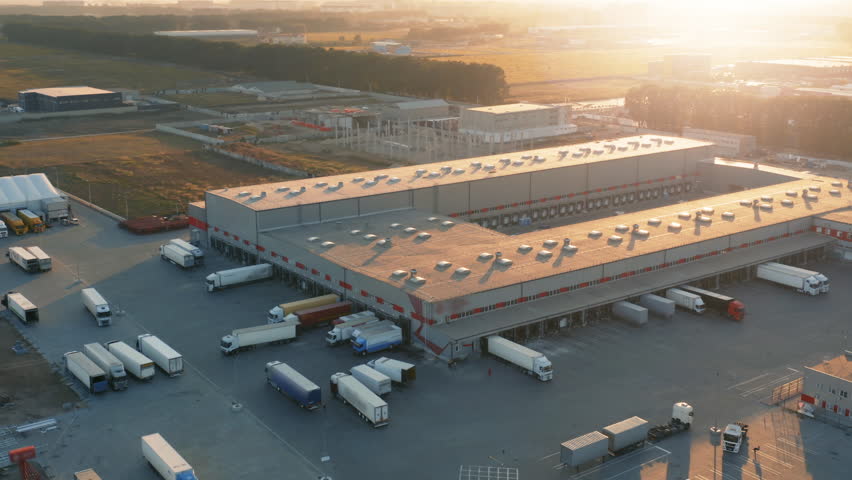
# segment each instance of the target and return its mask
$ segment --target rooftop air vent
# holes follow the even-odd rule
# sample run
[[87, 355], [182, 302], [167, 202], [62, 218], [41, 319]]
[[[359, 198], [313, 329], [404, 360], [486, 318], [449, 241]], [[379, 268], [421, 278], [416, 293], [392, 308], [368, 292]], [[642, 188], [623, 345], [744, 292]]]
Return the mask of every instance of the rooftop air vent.
[[635, 148], [638, 148], [640, 143], [639, 141], [633, 140], [632, 141], [628, 141], [627, 143]]
[[584, 155], [583, 152], [579, 151], [573, 153], [572, 156], [578, 158], [583, 156]]
[[577, 252], [578, 248], [578, 247], [574, 245], [566, 244], [567, 245], [563, 245], [562, 249], [563, 253], [568, 254], [573, 254]]
[[278, 187], [276, 190], [277, 192], [282, 193], [289, 191], [291, 189], [288, 187]]
[[832, 181], [831, 184], [831, 186], [836, 187], [841, 187], [843, 186], [842, 182], [838, 181]]
[[649, 235], [649, 231], [645, 229], [640, 229], [638, 228], [632, 231], [633, 235], [641, 237], [648, 237]]
[[321, 181], [322, 182], [317, 182], [315, 185], [315, 187], [320, 188], [327, 186], [328, 184], [327, 182]]
[[418, 231], [417, 230], [417, 229], [413, 227], [406, 227], [406, 228], [402, 230], [407, 234], [412, 234]]
[[364, 183], [365, 188], [366, 187], [375, 186], [378, 182], [375, 180], [370, 180]]
[[385, 247], [389, 247], [392, 246], [392, 242], [390, 238], [385, 238], [383, 239], [378, 241], [377, 244], [377, 245]]
[[533, 248], [529, 245], [523, 244], [518, 247], [518, 252], [523, 253], [527, 253], [531, 251], [532, 249]]
[[311, 243], [314, 243], [320, 240], [320, 237], [314, 236], [312, 236], [307, 238], [307, 241]]
[[416, 285], [422, 285], [426, 283], [426, 279], [424, 277], [418, 276], [412, 276], [407, 279], [408, 283], [410, 283]]
[[700, 215], [696, 217], [696, 221], [701, 222], [699, 223], [704, 223], [708, 224], [712, 222], [712, 217], [711, 217], [704, 215]]
[[752, 202], [751, 200], [747, 200], [743, 199], [745, 200], [740, 200], [739, 203], [740, 206], [748, 207], [752, 206]]
[[440, 261], [436, 263], [436, 268], [443, 270], [448, 268], [453, 265], [452, 264], [451, 262], [447, 261]]
[[684, 212], [686, 211], [678, 213], [678, 218], [682, 219], [683, 220], [689, 220], [691, 217], [691, 213], [689, 212]]
[[429, 171], [428, 177], [433, 178], [439, 177], [441, 175], [440, 172], [436, 171], [431, 171], [430, 173]]
[[251, 195], [250, 194], [250, 192], [246, 191], [240, 191], [237, 196], [239, 197], [243, 197]]
[[531, 155], [523, 155], [520, 157], [524, 160], [529, 160], [533, 158], [533, 156]]
[[593, 230], [589, 232], [588, 236], [593, 239], [596, 239], [601, 237], [602, 236], [602, 232], [597, 230]]
[[324, 248], [330, 248], [335, 246], [336, 245], [335, 242], [329, 241], [324, 241], [326, 242], [322, 242], [321, 245]]
[[619, 233], [625, 233], [629, 231], [630, 229], [630, 227], [626, 225], [622, 224], [615, 226], [615, 231]]
[[792, 200], [788, 199], [783, 199], [781, 202], [782, 205], [788, 207], [792, 207], [794, 206], [794, 202]]
[[513, 166], [518, 167], [525, 165], [523, 160], [516, 160], [513, 162]]
[[836, 189], [832, 189], [828, 192], [833, 196], [840, 196], [841, 194], [840, 190]]
[[773, 209], [772, 205], [768, 203], [761, 203], [759, 206], [760, 210], [771, 212]]
[[483, 252], [478, 255], [478, 259], [481, 260], [487, 260], [491, 259], [494, 255], [491, 253], [487, 252]]
[[553, 248], [557, 246], [558, 242], [554, 240], [550, 239], [548, 239], [543, 241], [543, 246], [547, 248]]
[[356, 236], [360, 234], [361, 234], [361, 230], [355, 229], [349, 232], [351, 235]]
[[809, 186], [808, 189], [809, 190], [813, 192], [819, 192], [821, 191], [821, 187], [820, 186], [812, 185], [813, 186]]
[[650, 143], [642, 143], [641, 146], [643, 148], [649, 148], [653, 145]]
[[818, 196], [816, 194], [808, 193], [810, 194], [807, 194], [803, 197], [807, 200], [812, 201], [818, 200]]
[[404, 270], [398, 269], [399, 270], [395, 270], [392, 272], [392, 276], [400, 278], [405, 277], [408, 275], [408, 272]]
[[666, 139], [662, 142], [668, 145], [670, 145], [674, 144], [674, 140], [672, 139]]
[[388, 174], [380, 174], [373, 177], [377, 180], [381, 180], [384, 179], [388, 177]]
[[430, 222], [437, 222], [439, 219], [439, 217], [437, 217], [431, 216], [433, 217], [429, 217], [426, 219]]
[[250, 201], [257, 201], [263, 198], [263, 196], [261, 195], [250, 196]]
[[596, 155], [599, 155], [604, 153], [604, 150], [602, 149], [596, 149], [592, 152]]
[[377, 237], [377, 235], [373, 234], [367, 234], [363, 236], [363, 239], [369, 241], [375, 240]]
[[484, 170], [491, 170], [495, 169], [495, 166], [492, 164], [485, 164], [483, 167]]
[[537, 258], [540, 259], [547, 259], [552, 257], [552, 252], [547, 250], [540, 250], [537, 254]]
[[760, 197], [761, 201], [765, 202], [770, 203], [773, 201], [773, 197], [769, 195], [764, 195]]
[[352, 180], [353, 183], [358, 183], [364, 181], [364, 177], [354, 177]]
[[655, 217], [653, 218], [648, 219], [647, 223], [651, 226], [659, 226], [661, 223], [661, 219]]
[[481, 168], [482, 166], [482, 162], [476, 161], [470, 163], [470, 166], [476, 168]]
[[431, 238], [432, 235], [430, 233], [426, 232], [422, 232], [417, 235], [418, 240], [419, 239], [422, 240], [426, 240], [430, 238]]
[[498, 161], [502, 164], [507, 165], [511, 163], [512, 162], [510, 158], [502, 158]]
[[465, 276], [469, 274], [470, 273], [470, 269], [464, 267], [460, 267], [456, 269], [454, 273], [457, 275], [461, 276]]
[[535, 162], [542, 162], [546, 161], [546, 157], [542, 156], [535, 156], [533, 160]]
[[461, 168], [457, 168], [452, 172], [455, 174], [461, 174], [465, 173], [465, 169]]
[[440, 168], [441, 172], [445, 173], [449, 173], [452, 171], [452, 167], [447, 165], [445, 165]]
[[674, 232], [678, 232], [681, 230], [682, 226], [680, 223], [676, 222], [671, 222], [668, 227], [668, 230]]
[[623, 241], [623, 237], [618, 235], [610, 235], [612, 236], [608, 237], [608, 242], [612, 244], [617, 244], [622, 242]]
[[392, 223], [391, 225], [390, 223], [390, 228], [395, 229], [397, 229], [402, 228], [402, 224], [398, 223]]
[[624, 145], [621, 145], [617, 147], [618, 152], [619, 151], [625, 151], [629, 148], [628, 147]]
[[454, 225], [455, 223], [455, 222], [448, 220], [446, 220], [440, 223], [444, 227], [450, 227]]
[[798, 196], [798, 192], [794, 190], [788, 190], [784, 193], [788, 196], [791, 197], [796, 197]]
[[703, 207], [701, 210], [702, 214], [707, 215], [712, 215], [715, 213], [715, 209], [712, 207]]
[[494, 262], [503, 267], [507, 267], [511, 266], [514, 262], [510, 259], [506, 258], [500, 258], [496, 260]]
[[735, 219], [735, 215], [734, 213], [729, 211], [726, 211], [722, 213], [721, 216], [723, 219], [732, 221]]
[[426, 169], [418, 169], [415, 171], [415, 175], [419, 177], [424, 175], [428, 172], [427, 171]]
[[390, 184], [399, 182], [400, 180], [400, 178], [398, 177], [392, 177], [388, 179], [388, 183]]
[[301, 186], [300, 188], [299, 186], [299, 190], [298, 193], [302, 193], [306, 192], [306, 188], [305, 186]]
[[558, 151], [559, 155], [563, 156], [567, 155], [570, 151], [567, 149], [563, 149]]

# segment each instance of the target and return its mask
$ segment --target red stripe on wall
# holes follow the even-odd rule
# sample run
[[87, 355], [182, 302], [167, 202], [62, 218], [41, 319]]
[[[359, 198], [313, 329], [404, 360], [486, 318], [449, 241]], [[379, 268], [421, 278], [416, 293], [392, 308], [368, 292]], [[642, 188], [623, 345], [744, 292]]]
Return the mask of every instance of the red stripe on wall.
[[209, 230], [208, 229], [208, 224], [196, 218], [190, 216], [188, 220], [189, 224], [205, 231]]
[[393, 310], [403, 313], [404, 313], [404, 308], [398, 305], [394, 304], [393, 306]]
[[341, 281], [340, 280], [339, 285], [342, 287], [348, 290], [352, 290], [352, 288], [353, 288], [351, 284]]

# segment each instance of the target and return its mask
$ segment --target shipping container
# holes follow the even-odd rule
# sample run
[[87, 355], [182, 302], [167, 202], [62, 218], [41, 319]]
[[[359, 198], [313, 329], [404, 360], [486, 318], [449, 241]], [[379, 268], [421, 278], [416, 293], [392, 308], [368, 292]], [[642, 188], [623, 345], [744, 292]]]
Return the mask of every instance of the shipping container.
[[194, 263], [196, 266], [203, 265], [204, 261], [204, 254], [202, 250], [198, 247], [189, 243], [182, 239], [176, 238], [169, 241], [170, 244], [182, 249], [191, 254], [194, 258]]
[[64, 354], [65, 368], [85, 386], [90, 393], [98, 393], [106, 391], [108, 387], [108, 380], [105, 372], [84, 354], [77, 351], [72, 351]]
[[23, 247], [10, 247], [7, 255], [12, 263], [16, 264], [25, 271], [30, 273], [39, 272], [40, 268], [38, 260], [33, 254]]
[[609, 438], [602, 433], [595, 431], [575, 438], [561, 444], [560, 457], [561, 464], [571, 467], [578, 467], [599, 459], [605, 458], [608, 454], [608, 446]]
[[25, 209], [21, 209], [17, 211], [17, 215], [23, 222], [27, 227], [28, 231], [35, 233], [39, 233], [44, 232], [45, 226], [40, 217], [33, 212], [29, 210]]
[[227, 355], [268, 343], [282, 343], [291, 341], [296, 338], [298, 322], [296, 321], [285, 322], [233, 330], [231, 334], [222, 337], [220, 344], [220, 350]]
[[344, 373], [338, 372], [331, 376], [330, 383], [331, 392], [345, 403], [352, 405], [361, 418], [371, 424], [376, 428], [389, 424], [389, 411], [387, 403], [372, 392], [365, 386], [352, 376]]
[[35, 305], [20, 293], [12, 292], [8, 292], [4, 297], [0, 303], [11, 311], [23, 322], [28, 324], [30, 323], [39, 321], [39, 312], [37, 306]]
[[608, 438], [608, 445], [609, 451], [613, 454], [617, 454], [629, 449], [643, 445], [647, 437], [649, 426], [648, 422], [639, 417], [635, 416], [608, 426], [601, 430]]
[[614, 302], [612, 309], [614, 316], [625, 321], [634, 326], [640, 327], [645, 325], [648, 320], [648, 310], [647, 308], [624, 301]]
[[552, 364], [546, 356], [540, 353], [499, 336], [494, 335], [487, 337], [487, 347], [488, 353], [517, 366], [526, 373], [534, 376], [542, 381], [551, 381], [553, 376]]
[[408, 384], [416, 379], [416, 369], [415, 365], [385, 357], [367, 362], [367, 365], [389, 377], [394, 382], [401, 384]]
[[48, 271], [52, 269], [52, 261], [51, 257], [44, 252], [40, 247], [36, 246], [29, 246], [25, 249], [37, 259], [39, 270], [43, 272]]
[[263, 280], [272, 277], [273, 272], [271, 264], [267, 263], [260, 264], [221, 271], [211, 274], [206, 277], [206, 281], [208, 292]]
[[326, 325], [344, 315], [351, 313], [352, 307], [352, 303], [348, 301], [338, 302], [320, 306], [300, 311], [294, 315], [298, 320], [302, 329], [309, 329], [321, 325]]

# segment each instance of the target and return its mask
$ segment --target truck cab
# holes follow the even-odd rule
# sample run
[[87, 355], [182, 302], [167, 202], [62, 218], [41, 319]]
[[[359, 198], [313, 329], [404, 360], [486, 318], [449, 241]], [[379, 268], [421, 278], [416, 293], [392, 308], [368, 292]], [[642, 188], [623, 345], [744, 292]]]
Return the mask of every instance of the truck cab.
[[4, 238], [8, 237], [8, 228], [7, 228], [5, 223], [1, 219], [0, 221], [0, 238]]
[[723, 433], [724, 452], [735, 453], [739, 453], [741, 447], [747, 435], [747, 426], [741, 423], [728, 424]]
[[280, 306], [276, 306], [269, 310], [268, 315], [267, 322], [268, 324], [279, 323], [284, 321], [284, 310]]
[[222, 337], [220, 344], [220, 348], [223, 353], [228, 354], [240, 347], [234, 344], [238, 341], [236, 337], [230, 334], [229, 334]]
[[550, 381], [553, 377], [553, 373], [552, 364], [546, 356], [542, 356], [535, 359], [533, 366], [533, 373], [537, 376], [539, 380], [544, 381]]
[[815, 277], [820, 283], [820, 293], [828, 293], [830, 289], [830, 281], [826, 275], [819, 273]]
[[728, 309], [727, 314], [732, 318], [737, 321], [743, 321], [745, 314], [745, 307], [743, 303], [738, 300], [733, 300], [728, 305]]

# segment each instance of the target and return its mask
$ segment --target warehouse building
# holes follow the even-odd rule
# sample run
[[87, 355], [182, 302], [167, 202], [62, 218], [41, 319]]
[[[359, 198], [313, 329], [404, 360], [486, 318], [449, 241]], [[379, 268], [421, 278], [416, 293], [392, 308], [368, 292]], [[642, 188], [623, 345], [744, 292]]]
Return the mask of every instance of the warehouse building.
[[848, 424], [852, 424], [852, 365], [852, 351], [846, 350], [844, 354], [811, 367], [805, 367], [805, 371], [801, 398], [803, 402], [810, 404], [822, 414], [843, 417], [836, 419], [844, 421]]
[[53, 186], [43, 172], [34, 174], [0, 177], [0, 212], [8, 211], [15, 212], [19, 209], [28, 209], [43, 218], [45, 222], [68, 217], [68, 201]]
[[[714, 164], [711, 143], [680, 138], [633, 137], [615, 140], [363, 173], [208, 191], [204, 201], [190, 205], [191, 224], [207, 234], [209, 245], [246, 263], [271, 262], [278, 276], [313, 295], [333, 291], [400, 324], [410, 340], [446, 360], [463, 358], [480, 349], [480, 338], [499, 333], [521, 341], [585, 322], [605, 313], [611, 303], [699, 279], [710, 283], [751, 277], [757, 264], [777, 259], [797, 263], [822, 256], [834, 239], [812, 232], [813, 217], [848, 206], [850, 192], [820, 177], [797, 179], [777, 175], [782, 184], [612, 216], [617, 209], [634, 210], [644, 204], [681, 200], [699, 181], [720, 185], [737, 170], [722, 172], [716, 180], [708, 170], [737, 167]], [[561, 223], [591, 212], [607, 215], [600, 219], [508, 236], [499, 230], [540, 222]]]
[[826, 235], [836, 238], [837, 241], [834, 246], [834, 251], [839, 258], [848, 261], [852, 261], [852, 210], [841, 210], [843, 211], [832, 212], [815, 218], [814, 223], [814, 231]]
[[711, 142], [715, 144], [715, 154], [722, 156], [740, 156], [749, 155], [755, 151], [757, 147], [756, 137], [751, 135], [745, 135], [727, 132], [694, 128], [688, 127], [684, 127], [682, 131], [682, 136], [688, 138]]
[[172, 37], [195, 38], [200, 38], [204, 39], [211, 38], [254, 38], [258, 36], [258, 31], [250, 29], [224, 29], [220, 30], [184, 30], [162, 31], [155, 31], [153, 35]]
[[123, 107], [122, 93], [83, 86], [69, 87], [45, 88], [27, 90], [18, 92], [19, 104], [26, 113], [47, 113]]
[[479, 137], [486, 143], [502, 143], [514, 141], [571, 134], [577, 132], [577, 126], [570, 123], [571, 115], [571, 107], [567, 105], [542, 105], [527, 103], [519, 103], [503, 105], [462, 109], [459, 125], [459, 131]]
[[399, 102], [384, 106], [379, 107], [383, 119], [402, 122], [415, 121], [430, 119], [444, 119], [450, 116], [450, 106], [444, 99], [427, 99], [425, 100], [418, 100]]

